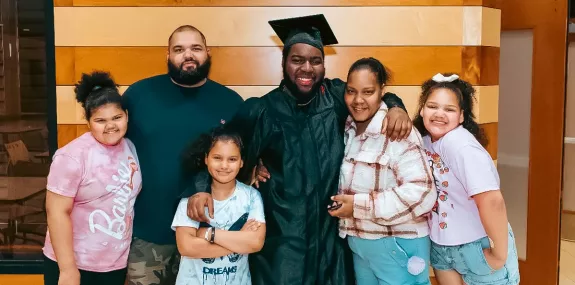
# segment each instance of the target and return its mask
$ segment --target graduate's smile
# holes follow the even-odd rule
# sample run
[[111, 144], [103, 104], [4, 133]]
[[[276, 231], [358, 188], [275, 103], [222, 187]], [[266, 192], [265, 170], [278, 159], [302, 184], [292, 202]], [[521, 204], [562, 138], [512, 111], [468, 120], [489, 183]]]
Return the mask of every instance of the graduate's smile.
[[312, 86], [314, 82], [313, 77], [307, 77], [301, 76], [303, 77], [297, 77], [296, 80], [296, 84], [300, 86], [309, 87], [311, 87]]

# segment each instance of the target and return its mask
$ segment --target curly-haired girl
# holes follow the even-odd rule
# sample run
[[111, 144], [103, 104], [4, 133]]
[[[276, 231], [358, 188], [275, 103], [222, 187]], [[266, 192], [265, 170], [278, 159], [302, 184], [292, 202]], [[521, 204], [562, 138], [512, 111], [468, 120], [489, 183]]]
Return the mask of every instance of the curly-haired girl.
[[441, 285], [462, 284], [473, 284], [512, 285], [519, 283], [518, 259], [513, 233], [508, 223], [505, 204], [501, 193], [498, 173], [491, 157], [484, 147], [487, 142], [472, 112], [474, 103], [475, 90], [469, 83], [462, 80], [455, 74], [438, 74], [422, 85], [422, 93], [419, 103], [419, 112], [413, 122], [423, 136], [428, 161], [433, 172], [438, 193], [438, 199], [431, 213], [430, 225], [432, 245], [431, 254], [431, 264], [434, 269], [436, 278]]

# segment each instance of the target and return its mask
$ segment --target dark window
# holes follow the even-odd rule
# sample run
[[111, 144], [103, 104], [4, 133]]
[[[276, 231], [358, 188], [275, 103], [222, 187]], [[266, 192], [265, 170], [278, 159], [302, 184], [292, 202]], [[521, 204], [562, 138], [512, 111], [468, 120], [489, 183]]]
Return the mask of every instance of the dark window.
[[38, 0], [0, 0], [0, 142], [0, 273], [33, 273], [38, 270], [42, 260], [42, 250], [47, 228], [45, 208], [46, 180], [50, 164], [50, 157], [56, 147], [54, 49], [52, 1]]

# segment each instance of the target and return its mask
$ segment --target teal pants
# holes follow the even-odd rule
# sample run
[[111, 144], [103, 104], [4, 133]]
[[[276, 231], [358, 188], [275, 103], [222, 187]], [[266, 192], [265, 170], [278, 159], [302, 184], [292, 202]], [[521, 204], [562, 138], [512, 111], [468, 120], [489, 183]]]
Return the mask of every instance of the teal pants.
[[363, 239], [349, 236], [348, 242], [353, 254], [354, 267], [357, 285], [430, 285], [429, 272], [431, 243], [429, 237], [425, 237], [413, 239], [407, 239], [391, 237], [387, 237], [374, 240]]

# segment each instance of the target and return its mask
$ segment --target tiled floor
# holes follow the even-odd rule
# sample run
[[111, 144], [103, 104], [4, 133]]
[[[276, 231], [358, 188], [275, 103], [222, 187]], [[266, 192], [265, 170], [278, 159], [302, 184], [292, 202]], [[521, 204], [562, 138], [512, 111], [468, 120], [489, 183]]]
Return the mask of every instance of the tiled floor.
[[560, 263], [560, 276], [559, 285], [575, 285], [575, 242], [563, 241], [561, 242]]

